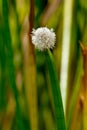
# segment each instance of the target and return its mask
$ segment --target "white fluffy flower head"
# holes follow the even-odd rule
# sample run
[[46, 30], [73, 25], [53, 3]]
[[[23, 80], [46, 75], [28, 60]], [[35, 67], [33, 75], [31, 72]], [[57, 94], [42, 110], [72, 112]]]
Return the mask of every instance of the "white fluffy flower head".
[[56, 38], [55, 33], [54, 34], [53, 29], [49, 29], [46, 27], [41, 27], [37, 29], [35, 29], [37, 30], [33, 29], [32, 34], [32, 42], [38, 50], [42, 50], [40, 51], [46, 50], [51, 48], [52, 49], [54, 47]]

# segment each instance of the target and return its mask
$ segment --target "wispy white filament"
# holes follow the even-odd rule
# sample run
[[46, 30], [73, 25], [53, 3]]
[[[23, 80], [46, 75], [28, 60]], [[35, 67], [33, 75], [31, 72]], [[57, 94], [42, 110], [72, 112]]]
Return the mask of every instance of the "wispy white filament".
[[64, 7], [64, 25], [62, 26], [64, 26], [63, 30], [63, 34], [62, 49], [62, 53], [61, 68], [60, 83], [63, 102], [64, 110], [65, 112], [66, 102], [66, 94], [67, 88], [68, 74], [68, 69], [69, 57], [70, 43], [71, 29], [72, 14], [72, 8], [73, 0], [65, 0]]
[[52, 50], [53, 46], [54, 48], [55, 42], [56, 37], [54, 31], [53, 33], [53, 29], [49, 29], [46, 27], [41, 27], [37, 29], [35, 29], [37, 30], [33, 29], [32, 34], [32, 42], [38, 50], [42, 50], [40, 51], [46, 50], [51, 48]]

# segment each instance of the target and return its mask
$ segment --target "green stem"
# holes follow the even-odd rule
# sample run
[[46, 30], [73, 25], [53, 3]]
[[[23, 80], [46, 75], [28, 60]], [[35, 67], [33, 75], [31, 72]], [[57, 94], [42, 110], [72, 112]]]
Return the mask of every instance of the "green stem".
[[4, 98], [5, 84], [4, 82], [5, 78], [5, 59], [4, 61], [5, 54], [5, 50], [3, 42], [3, 33], [2, 28], [3, 30], [2, 26], [2, 22], [0, 20], [0, 68], [1, 66], [0, 71], [1, 71], [0, 74], [0, 110], [3, 106], [4, 104]]
[[53, 97], [54, 103], [54, 107], [56, 120], [57, 126], [57, 130], [66, 130], [65, 122], [64, 113], [62, 100], [60, 88], [58, 79], [56, 71], [55, 64], [53, 58], [53, 57], [50, 51], [47, 51], [46, 54], [46, 60], [48, 68], [49, 75], [51, 83]]

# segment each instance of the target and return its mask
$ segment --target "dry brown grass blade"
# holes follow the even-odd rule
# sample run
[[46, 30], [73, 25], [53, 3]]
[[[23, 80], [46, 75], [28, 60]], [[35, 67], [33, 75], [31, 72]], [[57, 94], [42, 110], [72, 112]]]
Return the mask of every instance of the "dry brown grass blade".
[[82, 125], [82, 120], [83, 112], [83, 108], [84, 100], [82, 99], [84, 99], [82, 87], [81, 85], [81, 91], [80, 89], [79, 93], [75, 107], [73, 115], [73, 117], [71, 125], [70, 130], [76, 130], [76, 129], [80, 130]]
[[38, 121], [37, 106], [37, 95], [36, 80], [36, 71], [35, 60], [34, 47], [32, 43], [31, 36], [31, 32], [33, 27], [34, 15], [34, 0], [30, 1], [30, 11], [29, 18], [28, 16], [24, 24], [24, 28], [22, 38], [22, 46], [23, 50], [24, 62], [24, 77], [25, 91], [27, 103], [28, 109], [28, 116], [30, 120], [30, 124], [31, 130], [37, 130], [38, 128]]
[[59, 6], [62, 1], [63, 0], [55, 0], [50, 4], [48, 5], [44, 12], [42, 17], [43, 19], [42, 18], [42, 23], [40, 24], [45, 25], [46, 25], [46, 24], [49, 19]]
[[83, 129], [86, 130], [87, 130], [87, 46], [83, 44], [80, 42], [81, 47], [82, 51], [83, 61], [83, 69], [84, 73], [83, 78], [83, 86], [84, 100], [84, 104], [83, 117], [83, 121], [84, 125], [83, 123]]
[[34, 47], [32, 43], [31, 35], [32, 29], [34, 25], [34, 0], [33, 0], [31, 1], [30, 2], [30, 7], [29, 22], [29, 78], [28, 82], [29, 84], [29, 88], [26, 89], [27, 98], [30, 106], [29, 110], [30, 110], [31, 127], [31, 130], [37, 130], [38, 128], [38, 124], [37, 126], [38, 122], [37, 124], [38, 120], [37, 122], [38, 119], [37, 116], [38, 118], [37, 109], [37, 95], [36, 80], [36, 71], [35, 60]]

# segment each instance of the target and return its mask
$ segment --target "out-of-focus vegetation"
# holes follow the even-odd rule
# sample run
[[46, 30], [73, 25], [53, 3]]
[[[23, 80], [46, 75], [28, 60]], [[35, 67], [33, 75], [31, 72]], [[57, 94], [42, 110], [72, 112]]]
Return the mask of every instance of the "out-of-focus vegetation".
[[31, 39], [31, 34], [32, 28], [37, 28], [41, 26], [46, 26], [50, 28], [53, 28], [56, 34], [56, 42], [55, 47], [52, 51], [54, 59], [56, 66], [56, 71], [60, 84], [61, 92], [63, 103], [65, 115], [66, 122], [66, 126], [67, 130], [87, 130], [87, 77], [87, 1], [85, 0], [39, 0], [0, 0], [0, 130], [56, 130], [58, 124], [56, 124], [56, 118], [54, 106], [54, 99], [52, 94], [50, 78], [49, 74], [52, 75], [48, 71], [46, 61], [46, 57], [43, 52], [36, 50], [33, 45]]

